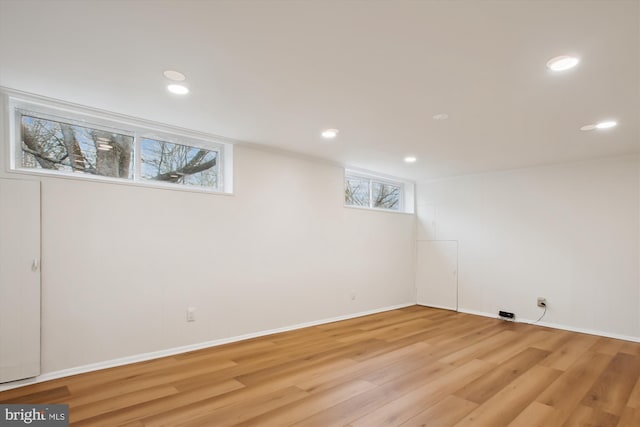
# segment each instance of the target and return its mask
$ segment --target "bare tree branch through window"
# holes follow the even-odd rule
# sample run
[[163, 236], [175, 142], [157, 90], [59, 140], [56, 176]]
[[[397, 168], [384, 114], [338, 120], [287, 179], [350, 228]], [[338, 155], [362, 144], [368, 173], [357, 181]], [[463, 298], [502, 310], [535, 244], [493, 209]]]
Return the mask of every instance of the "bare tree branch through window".
[[[43, 169], [133, 180], [142, 180], [211, 188], [219, 189], [220, 155], [219, 149], [208, 149], [148, 138], [134, 138], [133, 132], [129, 135], [55, 120], [22, 113], [20, 117], [21, 140], [20, 167], [30, 169]], [[136, 143], [140, 154], [140, 177], [136, 174], [134, 157]]]
[[39, 168], [120, 178], [132, 178], [133, 149], [133, 136], [115, 133], [27, 115], [22, 115], [21, 120], [22, 150], [22, 168]]
[[352, 175], [346, 175], [345, 180], [345, 204], [349, 206], [358, 206], [392, 210], [402, 210], [402, 196], [403, 188], [402, 184], [398, 184], [379, 181], [375, 179], [364, 176]]

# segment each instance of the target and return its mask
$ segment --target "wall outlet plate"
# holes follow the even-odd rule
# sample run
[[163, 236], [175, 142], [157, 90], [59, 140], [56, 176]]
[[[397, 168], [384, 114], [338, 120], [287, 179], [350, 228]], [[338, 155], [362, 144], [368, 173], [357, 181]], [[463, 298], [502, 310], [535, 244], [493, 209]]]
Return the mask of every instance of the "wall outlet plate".
[[547, 306], [546, 298], [542, 297], [538, 297], [537, 300], [537, 306], [543, 308]]

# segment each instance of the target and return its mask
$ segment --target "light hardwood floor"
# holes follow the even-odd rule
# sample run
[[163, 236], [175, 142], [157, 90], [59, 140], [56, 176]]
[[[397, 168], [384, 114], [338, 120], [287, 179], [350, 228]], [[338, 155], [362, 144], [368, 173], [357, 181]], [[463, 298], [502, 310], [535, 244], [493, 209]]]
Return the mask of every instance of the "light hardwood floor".
[[72, 425], [81, 426], [228, 426], [388, 426], [545, 426], [640, 426], [640, 344], [607, 338], [502, 321], [443, 310], [414, 306], [407, 308], [284, 333], [150, 361], [51, 381], [0, 393], [0, 403], [69, 403]]

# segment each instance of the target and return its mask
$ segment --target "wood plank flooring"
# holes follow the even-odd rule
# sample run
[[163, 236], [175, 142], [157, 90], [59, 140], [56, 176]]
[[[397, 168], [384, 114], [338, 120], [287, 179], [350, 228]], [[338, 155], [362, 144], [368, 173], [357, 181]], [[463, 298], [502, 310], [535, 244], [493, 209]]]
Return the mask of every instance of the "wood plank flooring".
[[489, 427], [582, 426], [640, 426], [640, 344], [417, 306], [269, 336], [160, 359], [50, 381], [0, 393], [0, 403], [69, 403], [72, 426], [343, 426], [360, 427], [395, 426], [485, 426]]

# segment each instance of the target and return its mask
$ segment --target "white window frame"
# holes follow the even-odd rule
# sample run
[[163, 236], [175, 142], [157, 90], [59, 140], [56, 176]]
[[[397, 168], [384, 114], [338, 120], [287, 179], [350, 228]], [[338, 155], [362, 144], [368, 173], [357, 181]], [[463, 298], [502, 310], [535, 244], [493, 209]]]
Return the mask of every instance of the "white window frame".
[[[186, 191], [219, 194], [232, 194], [232, 173], [233, 143], [222, 138], [206, 134], [113, 113], [25, 94], [16, 94], [6, 91], [2, 93], [6, 99], [5, 106], [8, 112], [9, 142], [7, 172], [23, 174], [59, 177], [59, 178], [85, 180]], [[21, 120], [22, 114], [94, 129], [117, 133], [134, 137], [133, 154], [134, 158], [132, 178], [120, 178], [70, 172], [57, 170], [21, 167], [22, 146], [21, 135]], [[142, 178], [141, 140], [146, 138], [218, 152], [217, 161], [218, 186], [216, 188], [148, 180]]]
[[[370, 173], [351, 169], [344, 169], [343, 192], [343, 199], [344, 207], [350, 208], [370, 210], [398, 213], [414, 213], [413, 199], [414, 184], [411, 182]], [[344, 188], [346, 185], [346, 180], [350, 177], [356, 178], [369, 181], [369, 202], [368, 206], [364, 206], [348, 204], [344, 197]], [[399, 204], [399, 209], [392, 209], [373, 206], [373, 183], [385, 184], [400, 187]]]

